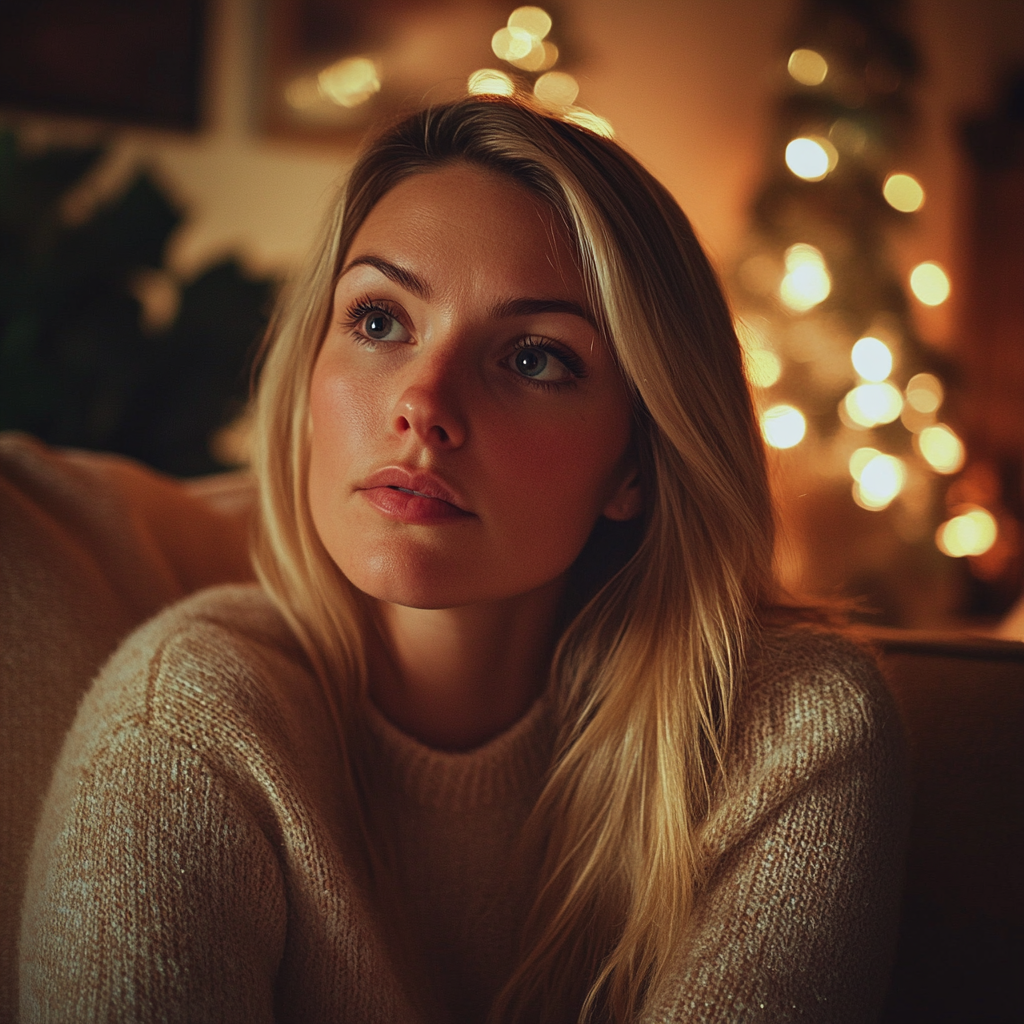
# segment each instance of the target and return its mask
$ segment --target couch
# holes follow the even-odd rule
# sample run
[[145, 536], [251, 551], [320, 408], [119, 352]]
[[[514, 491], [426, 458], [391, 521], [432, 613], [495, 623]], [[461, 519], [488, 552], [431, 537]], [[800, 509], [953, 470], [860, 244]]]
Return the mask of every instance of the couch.
[[[52, 449], [23, 434], [0, 434], [0, 906], [0, 1022], [15, 1020], [18, 910], [33, 827], [61, 742], [88, 682], [125, 634], [165, 605], [207, 585], [252, 579], [246, 541], [254, 494], [251, 481], [242, 472], [189, 482], [175, 481], [117, 456]], [[867, 639], [875, 645], [906, 727], [914, 772], [914, 806], [899, 950], [884, 1021], [888, 1022], [999, 1022], [1019, 1019], [1024, 917], [1024, 757], [1024, 643], [875, 630]]]

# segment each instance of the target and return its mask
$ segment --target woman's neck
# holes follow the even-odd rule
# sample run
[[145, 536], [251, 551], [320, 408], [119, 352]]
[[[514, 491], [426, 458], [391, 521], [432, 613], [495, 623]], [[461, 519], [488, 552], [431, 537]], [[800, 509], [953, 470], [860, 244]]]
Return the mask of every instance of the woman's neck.
[[446, 609], [421, 609], [378, 603], [379, 639], [369, 649], [370, 695], [377, 708], [398, 728], [428, 746], [449, 750], [469, 750], [500, 734], [522, 717], [545, 687], [555, 642], [563, 582], [559, 580], [533, 592], [498, 602]]

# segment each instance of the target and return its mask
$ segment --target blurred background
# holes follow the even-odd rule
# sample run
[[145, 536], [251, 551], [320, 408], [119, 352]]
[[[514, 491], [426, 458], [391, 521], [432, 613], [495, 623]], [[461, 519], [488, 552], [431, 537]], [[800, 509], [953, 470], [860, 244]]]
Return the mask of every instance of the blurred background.
[[784, 515], [779, 567], [792, 589], [811, 596], [856, 599], [862, 618], [889, 625], [980, 630], [1024, 637], [1020, 597], [1024, 575], [1024, 4], [1011, 0], [565, 0], [536, 7], [478, 0], [6, 0], [0, 8], [0, 427], [27, 430], [52, 443], [119, 451], [177, 475], [197, 475], [245, 463], [248, 365], [278, 289], [311, 245], [319, 219], [369, 125], [406, 109], [470, 92], [528, 91], [563, 116], [613, 135], [670, 187], [719, 267], [733, 304]]

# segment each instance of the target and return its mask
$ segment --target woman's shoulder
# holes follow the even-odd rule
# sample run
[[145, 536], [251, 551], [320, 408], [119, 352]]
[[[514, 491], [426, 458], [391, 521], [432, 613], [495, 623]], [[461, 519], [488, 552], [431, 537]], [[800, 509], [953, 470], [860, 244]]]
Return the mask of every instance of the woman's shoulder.
[[836, 788], [859, 800], [876, 799], [900, 803], [906, 775], [903, 736], [896, 709], [870, 652], [846, 636], [811, 625], [764, 629], [751, 643], [744, 677], [737, 695], [727, 753], [724, 784], [707, 838], [712, 847], [724, 848], [758, 828], [799, 795], [824, 787]]
[[214, 587], [171, 605], [127, 637], [102, 669], [79, 710], [75, 728], [99, 743], [116, 731], [135, 730], [161, 735], [195, 749], [225, 750], [265, 740], [288, 741], [287, 732], [310, 727], [324, 718], [323, 696], [293, 633], [263, 590], [255, 584]]
[[895, 721], [894, 705], [871, 652], [847, 635], [812, 624], [765, 628], [751, 641], [738, 709], [740, 720], [750, 726], [759, 725], [762, 729], [820, 733], [838, 737], [852, 734], [863, 736]]

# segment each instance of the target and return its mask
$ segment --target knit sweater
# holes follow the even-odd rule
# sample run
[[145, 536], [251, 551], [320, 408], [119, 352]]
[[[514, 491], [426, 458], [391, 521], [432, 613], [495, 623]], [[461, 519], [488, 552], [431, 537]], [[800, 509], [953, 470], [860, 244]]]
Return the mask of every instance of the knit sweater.
[[[470, 753], [441, 752], [422, 746], [373, 712], [368, 713], [366, 801], [372, 831], [394, 864], [392, 905], [401, 907], [399, 929], [365, 888], [354, 832], [338, 798], [339, 754], [328, 705], [295, 640], [263, 592], [251, 586], [208, 590], [169, 609], [131, 635], [101, 672], [68, 735], [46, 802], [31, 859], [21, 934], [21, 1020], [34, 1021], [449, 1022], [479, 1021], [514, 966], [515, 939], [534, 895], [535, 871], [512, 862], [517, 838], [550, 765], [555, 727], [550, 700], [542, 697], [513, 728]], [[900, 730], [872, 662], [845, 641], [807, 629], [767, 634], [756, 646], [739, 696], [724, 788], [701, 832], [710, 871], [651, 1021], [865, 1021], [878, 1013], [895, 932], [904, 806]]]

